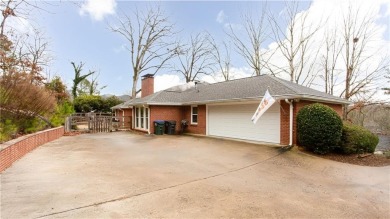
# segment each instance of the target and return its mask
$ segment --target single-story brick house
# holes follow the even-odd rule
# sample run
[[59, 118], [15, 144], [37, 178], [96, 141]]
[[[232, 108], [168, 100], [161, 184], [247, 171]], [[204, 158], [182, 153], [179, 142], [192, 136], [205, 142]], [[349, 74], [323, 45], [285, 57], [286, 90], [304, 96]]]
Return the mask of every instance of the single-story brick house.
[[[153, 75], [145, 75], [142, 80], [142, 93], [141, 98], [132, 99], [121, 105], [122, 109], [130, 111], [132, 115], [132, 129], [149, 133], [154, 133], [153, 121], [160, 120], [173, 120], [177, 122], [176, 129], [178, 133], [181, 128], [180, 124], [183, 119], [188, 121], [187, 133], [271, 143], [285, 145], [296, 144], [296, 114], [303, 106], [317, 102], [325, 104], [333, 108], [338, 114], [342, 116], [342, 109], [349, 101], [269, 75], [263, 75], [211, 84], [205, 83], [195, 83], [178, 86], [154, 93], [154, 80]], [[276, 101], [262, 116], [255, 125], [251, 119], [267, 89]]]

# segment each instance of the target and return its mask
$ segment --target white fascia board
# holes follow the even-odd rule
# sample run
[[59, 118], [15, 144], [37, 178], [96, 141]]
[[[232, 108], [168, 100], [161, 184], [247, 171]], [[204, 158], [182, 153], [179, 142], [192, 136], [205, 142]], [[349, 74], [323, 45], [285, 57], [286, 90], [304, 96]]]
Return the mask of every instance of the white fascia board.
[[[272, 95], [276, 100], [293, 99], [298, 99], [314, 101], [329, 103], [338, 104], [351, 104], [351, 102], [346, 100], [332, 100], [332, 99], [315, 96], [309, 95], [281, 95], [283, 96], [276, 95]], [[264, 97], [262, 96], [256, 96], [258, 97], [242, 98], [228, 99], [224, 99], [205, 101], [201, 101], [185, 102], [181, 105], [190, 105], [199, 104], [197, 105], [207, 104], [211, 105], [212, 104], [225, 104], [235, 102], [235, 103], [240, 102], [256, 101], [260, 101]]]
[[[230, 103], [254, 101], [254, 102], [262, 101], [260, 100], [264, 97], [262, 96], [258, 96], [254, 97], [242, 98], [226, 99], [210, 100], [204, 101], [200, 101], [180, 102], [182, 103], [174, 102], [142, 102], [134, 104], [132, 104], [133, 106], [146, 105], [157, 105], [161, 106], [165, 105], [172, 106], [181, 106], [186, 105], [184, 106], [193, 105], [218, 104], [223, 104]], [[272, 95], [276, 100], [293, 99], [298, 99], [328, 103], [339, 104], [350, 104], [353, 102], [346, 100], [333, 100], [333, 99], [316, 96], [310, 95]]]

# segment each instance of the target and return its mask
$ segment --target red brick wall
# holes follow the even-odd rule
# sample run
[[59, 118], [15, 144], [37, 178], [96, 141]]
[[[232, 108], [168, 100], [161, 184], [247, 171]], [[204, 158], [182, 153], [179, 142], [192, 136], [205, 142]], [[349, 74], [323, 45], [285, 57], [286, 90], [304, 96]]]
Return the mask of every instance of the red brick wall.
[[0, 173], [12, 165], [16, 161], [22, 157], [29, 152], [41, 145], [54, 140], [64, 135], [64, 127], [59, 127], [35, 133], [15, 139], [0, 145]]
[[132, 117], [132, 110], [131, 108], [127, 108], [125, 109], [115, 109], [115, 114], [117, 118], [118, 118], [120, 122], [119, 124], [120, 128], [130, 128], [131, 130], [132, 124], [131, 125]]
[[176, 132], [180, 134], [181, 128], [181, 121], [184, 119], [188, 121], [188, 126], [185, 132], [196, 134], [201, 134], [206, 135], [206, 105], [198, 105], [198, 125], [190, 125], [191, 117], [191, 106], [149, 106], [150, 110], [150, 133], [154, 133], [154, 120], [172, 120], [176, 121]]
[[154, 133], [154, 123], [152, 123], [156, 120], [172, 120], [176, 121], [176, 130], [177, 134], [179, 132], [181, 127], [180, 123], [183, 118], [183, 111], [181, 106], [149, 106], [150, 112], [150, 133]]
[[288, 145], [289, 143], [289, 120], [290, 116], [289, 115], [290, 111], [289, 107], [291, 107], [283, 100], [281, 100], [280, 103], [280, 144], [284, 145]]
[[124, 111], [124, 117], [125, 115], [124, 121], [120, 121], [124, 123], [125, 128], [129, 127], [131, 130], [132, 124], [131, 125], [132, 119], [132, 109], [130, 108], [128, 109], [123, 109]]
[[154, 78], [152, 77], [146, 77], [142, 79], [141, 88], [141, 97], [145, 97], [154, 93]]
[[188, 123], [187, 132], [195, 134], [199, 134], [206, 135], [206, 105], [198, 105], [198, 124], [196, 125], [191, 125], [191, 106], [185, 106], [183, 107], [183, 111], [184, 119], [188, 121]]
[[[283, 99], [280, 104], [281, 104], [281, 114], [280, 112], [281, 127], [280, 131], [281, 135], [280, 144], [285, 145], [289, 144], [289, 104], [287, 104]], [[296, 116], [300, 109], [305, 106], [311, 104], [316, 103], [316, 102], [301, 100], [298, 102], [294, 102], [294, 107], [293, 112], [294, 116], [293, 127], [293, 144], [297, 144], [296, 121]], [[320, 103], [326, 105], [334, 109], [340, 116], [341, 118], [342, 114], [342, 105], [340, 104]]]
[[[340, 104], [320, 103], [326, 105], [332, 108], [337, 112], [340, 117], [342, 116], [342, 105]], [[297, 110], [297, 112], [303, 107], [310, 104], [317, 103], [319, 102], [304, 101], [300, 100], [302, 101], [297, 102], [295, 107]]]

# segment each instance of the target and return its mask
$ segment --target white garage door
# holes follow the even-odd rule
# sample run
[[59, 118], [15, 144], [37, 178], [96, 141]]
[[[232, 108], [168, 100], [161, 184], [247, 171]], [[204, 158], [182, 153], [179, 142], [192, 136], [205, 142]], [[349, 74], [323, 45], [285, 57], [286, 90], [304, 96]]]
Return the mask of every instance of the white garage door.
[[221, 105], [208, 106], [208, 134], [212, 136], [217, 136], [249, 140], [276, 143], [280, 143], [280, 107], [278, 103], [274, 103], [274, 105], [265, 112], [255, 124], [250, 120], [258, 106], [258, 104]]

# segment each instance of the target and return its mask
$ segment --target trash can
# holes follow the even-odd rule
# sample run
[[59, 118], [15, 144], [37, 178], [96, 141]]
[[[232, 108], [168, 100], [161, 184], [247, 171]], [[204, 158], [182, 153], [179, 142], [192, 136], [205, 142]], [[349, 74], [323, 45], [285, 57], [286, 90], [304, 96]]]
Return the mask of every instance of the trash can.
[[155, 120], [154, 123], [154, 134], [157, 135], [162, 135], [164, 134], [164, 130], [165, 122], [164, 120]]
[[176, 130], [175, 132], [176, 126], [176, 121], [172, 120], [167, 120], [169, 121], [165, 121], [165, 133], [169, 135], [173, 135], [176, 134]]

